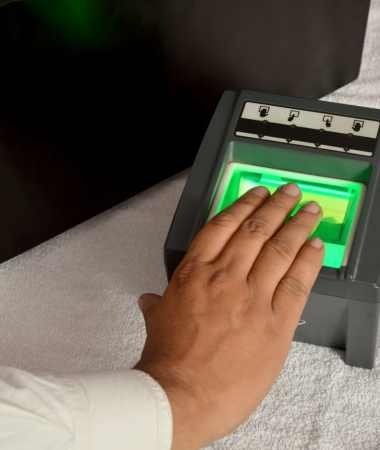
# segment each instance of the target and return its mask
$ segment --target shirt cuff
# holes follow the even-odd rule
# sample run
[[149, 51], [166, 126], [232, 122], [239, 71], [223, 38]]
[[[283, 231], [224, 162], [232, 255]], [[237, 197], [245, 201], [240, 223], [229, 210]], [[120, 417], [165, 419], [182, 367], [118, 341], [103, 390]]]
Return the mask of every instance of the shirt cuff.
[[170, 450], [172, 444], [173, 424], [171, 408], [166, 394], [160, 385], [152, 378], [144, 372], [136, 370], [127, 370], [114, 372], [103, 372], [91, 374], [72, 376], [69, 380], [80, 383], [87, 398], [88, 406], [87, 424], [82, 424], [77, 427], [77, 433], [88, 433], [89, 439], [89, 450]]

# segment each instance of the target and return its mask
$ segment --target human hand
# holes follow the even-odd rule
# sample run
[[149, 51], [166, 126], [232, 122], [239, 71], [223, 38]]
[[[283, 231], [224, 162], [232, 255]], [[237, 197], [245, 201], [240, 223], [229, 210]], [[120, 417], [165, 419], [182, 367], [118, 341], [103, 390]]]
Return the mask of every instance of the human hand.
[[318, 239], [307, 240], [321, 219], [321, 210], [316, 203], [309, 203], [296, 215], [284, 223], [289, 213], [300, 199], [301, 193], [295, 184], [284, 186], [271, 196], [265, 188], [259, 187], [250, 191], [233, 205], [211, 220], [194, 239], [188, 252], [175, 272], [163, 296], [147, 294], [141, 298], [140, 303], [146, 321], [147, 339], [141, 360], [136, 368], [150, 374], [165, 389], [172, 406], [174, 423], [173, 450], [195, 450], [231, 432], [251, 414], [264, 398], [282, 369], [307, 298], [319, 272], [323, 258], [323, 243]]

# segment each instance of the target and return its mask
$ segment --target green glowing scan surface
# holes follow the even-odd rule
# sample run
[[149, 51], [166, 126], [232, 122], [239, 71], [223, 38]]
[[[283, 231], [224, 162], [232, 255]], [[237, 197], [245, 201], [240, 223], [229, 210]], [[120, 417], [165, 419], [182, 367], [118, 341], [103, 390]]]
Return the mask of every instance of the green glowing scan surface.
[[267, 187], [272, 194], [280, 186], [291, 182], [296, 183], [302, 191], [302, 199], [293, 210], [289, 216], [293, 216], [305, 204], [313, 200], [319, 203], [323, 211], [323, 217], [319, 225], [312, 235], [321, 238], [325, 244], [325, 254], [323, 266], [333, 268], [339, 268], [346, 265], [361, 205], [365, 192], [365, 186], [360, 183], [344, 180], [317, 176], [239, 163], [228, 163], [223, 175], [211, 209], [210, 218], [217, 214], [230, 205], [251, 188], [259, 185]]

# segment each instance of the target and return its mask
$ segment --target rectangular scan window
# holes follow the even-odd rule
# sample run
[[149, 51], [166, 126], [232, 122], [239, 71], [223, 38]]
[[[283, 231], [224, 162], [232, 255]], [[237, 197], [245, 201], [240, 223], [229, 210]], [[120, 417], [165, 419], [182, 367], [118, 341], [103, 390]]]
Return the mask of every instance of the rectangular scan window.
[[311, 201], [317, 201], [323, 211], [323, 217], [319, 225], [311, 236], [318, 237], [325, 243], [325, 254], [323, 266], [337, 269], [347, 265], [352, 242], [365, 192], [365, 186], [357, 182], [269, 168], [246, 164], [232, 162], [227, 165], [218, 187], [210, 212], [209, 219], [230, 205], [250, 189], [256, 186], [265, 186], [272, 193], [281, 186], [288, 183], [296, 183], [302, 191], [302, 199], [292, 211], [289, 216], [294, 216], [302, 206]]

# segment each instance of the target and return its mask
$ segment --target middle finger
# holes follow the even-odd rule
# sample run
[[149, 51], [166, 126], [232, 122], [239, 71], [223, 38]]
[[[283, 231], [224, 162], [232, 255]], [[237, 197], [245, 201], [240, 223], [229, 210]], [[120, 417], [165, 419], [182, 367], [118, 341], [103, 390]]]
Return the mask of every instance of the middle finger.
[[231, 267], [235, 272], [238, 271], [242, 276], [247, 277], [258, 255], [265, 244], [281, 226], [288, 215], [300, 199], [301, 193], [297, 185], [293, 184], [287, 184], [278, 189], [262, 206], [244, 221], [228, 242], [222, 251], [219, 257], [219, 261], [221, 265]]
[[267, 242], [256, 261], [248, 278], [249, 283], [260, 288], [262, 294], [269, 298], [271, 298], [279, 283], [289, 269], [301, 248], [318, 225], [322, 215], [319, 205], [313, 201], [305, 206], [281, 228], [277, 234]]

